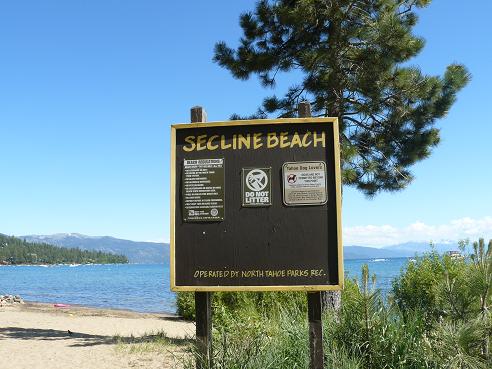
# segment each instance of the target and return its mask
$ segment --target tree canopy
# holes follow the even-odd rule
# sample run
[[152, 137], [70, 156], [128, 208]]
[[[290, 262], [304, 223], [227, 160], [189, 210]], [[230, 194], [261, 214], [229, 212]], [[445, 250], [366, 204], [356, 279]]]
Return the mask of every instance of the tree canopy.
[[434, 125], [437, 119], [444, 117], [455, 101], [457, 92], [467, 84], [469, 75], [465, 67], [459, 64], [450, 64], [442, 76], [426, 76], [418, 67], [408, 64], [424, 47], [424, 40], [411, 32], [418, 19], [415, 9], [427, 6], [431, 0], [260, 0], [253, 11], [242, 14], [240, 20], [243, 36], [236, 50], [221, 42], [215, 45], [214, 61], [231, 72], [235, 78], [246, 80], [256, 74], [264, 86], [274, 88], [277, 80], [290, 71], [291, 77], [302, 76], [297, 84], [292, 85], [282, 97], [271, 96], [264, 99], [262, 105], [252, 117], [265, 118], [274, 113], [279, 117], [295, 117], [298, 103], [305, 100], [311, 103], [314, 116], [334, 116], [339, 118], [343, 177], [344, 184], [354, 186], [370, 196], [382, 190], [395, 191], [405, 188], [413, 178], [409, 167], [428, 156], [439, 142], [439, 129]]
[[75, 263], [79, 264], [96, 263], [105, 264], [128, 263], [127, 256], [92, 250], [82, 250], [78, 248], [67, 248], [44, 244], [33, 243], [11, 236], [7, 236], [0, 234], [0, 264], [62, 264]]

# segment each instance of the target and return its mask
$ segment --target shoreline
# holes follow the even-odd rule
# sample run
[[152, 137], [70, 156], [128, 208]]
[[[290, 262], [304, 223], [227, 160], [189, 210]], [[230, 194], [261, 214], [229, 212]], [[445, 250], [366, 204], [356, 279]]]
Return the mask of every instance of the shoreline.
[[[181, 320], [184, 322], [188, 322], [188, 321], [173, 313], [167, 312], [144, 312], [128, 309], [109, 307], [99, 307], [87, 305], [76, 304], [61, 302], [44, 302], [25, 300], [23, 304], [14, 304], [10, 306], [23, 306], [27, 309], [45, 312], [60, 312], [72, 310], [78, 313], [87, 315], [88, 316], [131, 316], [147, 318], [157, 317]], [[63, 304], [68, 306], [66, 307], [55, 307], [54, 304]]]
[[121, 308], [110, 306], [107, 307], [103, 306], [86, 305], [82, 304], [73, 303], [65, 301], [56, 301], [50, 302], [40, 301], [25, 299], [20, 295], [19, 295], [23, 300], [25, 304], [36, 305], [50, 306], [56, 309], [61, 310], [65, 309], [59, 307], [57, 308], [53, 306], [56, 304], [63, 304], [68, 305], [72, 308], [78, 308], [92, 310], [122, 311], [125, 312], [139, 314], [143, 315], [147, 314], [154, 315], [160, 315], [172, 317], [179, 318], [179, 315], [173, 312], [167, 311], [145, 311], [133, 310], [130, 308]]
[[100, 265], [125, 265], [134, 264], [136, 263], [132, 263], [128, 262], [129, 263], [65, 263], [43, 264], [4, 264], [0, 263], [0, 267], [4, 266], [8, 267], [25, 266], [31, 266], [29, 267], [35, 266], [44, 267], [65, 266], [79, 266]]
[[[57, 310], [63, 310], [69, 308], [84, 310], [105, 311], [116, 311], [125, 312], [130, 314], [133, 313], [141, 315], [157, 316], [157, 315], [170, 317], [179, 319], [181, 317], [174, 312], [164, 311], [143, 311], [133, 310], [129, 308], [107, 307], [102, 307], [98, 306], [56, 301], [57, 302], [47, 302], [24, 299], [22, 295], [18, 295], [10, 293], [4, 294], [0, 293], [0, 295], [10, 296], [20, 296], [23, 302], [21, 305], [28, 305], [31, 307], [39, 306], [42, 307], [51, 307]], [[55, 307], [54, 304], [58, 304], [69, 305], [66, 307]], [[12, 305], [15, 306], [20, 304], [17, 303]], [[9, 306], [7, 303], [3, 306]]]

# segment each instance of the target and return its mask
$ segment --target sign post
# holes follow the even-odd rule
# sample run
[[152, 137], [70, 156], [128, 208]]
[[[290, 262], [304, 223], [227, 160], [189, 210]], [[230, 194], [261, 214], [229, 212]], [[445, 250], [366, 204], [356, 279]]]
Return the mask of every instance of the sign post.
[[[310, 369], [323, 369], [324, 367], [323, 333], [322, 324], [322, 309], [321, 292], [319, 291], [307, 293], [308, 314], [309, 330], [310, 354]], [[301, 102], [298, 107], [299, 117], [311, 117], [311, 105], [307, 102]]]
[[[200, 292], [196, 291], [195, 296], [196, 335], [197, 347], [201, 360], [198, 360], [196, 364], [197, 369], [212, 368], [212, 314], [211, 302], [212, 296], [211, 292]], [[197, 106], [191, 109], [191, 123], [206, 122], [207, 118], [205, 110], [201, 107]], [[197, 189], [193, 188], [185, 187], [186, 189], [183, 194], [185, 200], [183, 201], [186, 205], [186, 194], [193, 195]], [[206, 177], [205, 173], [200, 173], [200, 177]], [[200, 180], [196, 180], [195, 182], [200, 182]], [[223, 210], [222, 212], [222, 219], [223, 217]]]
[[212, 360], [210, 291], [308, 291], [311, 358], [311, 369], [323, 368], [320, 291], [339, 290], [343, 287], [343, 264], [341, 234], [341, 192], [338, 123], [337, 118], [314, 118], [302, 111], [309, 111], [309, 105], [299, 104], [300, 118], [272, 119], [205, 123], [205, 114], [202, 108], [192, 108], [192, 124], [175, 124], [171, 128], [171, 290], [176, 291], [195, 291], [197, 323], [197, 341], [200, 352], [209, 366]]

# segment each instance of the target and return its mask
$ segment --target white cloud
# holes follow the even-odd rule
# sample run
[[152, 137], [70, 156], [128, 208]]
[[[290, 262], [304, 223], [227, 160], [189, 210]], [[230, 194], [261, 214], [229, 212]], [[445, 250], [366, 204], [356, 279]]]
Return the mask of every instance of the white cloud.
[[437, 225], [429, 225], [419, 221], [404, 227], [396, 227], [389, 225], [369, 225], [349, 227], [343, 227], [343, 241], [345, 245], [377, 246], [384, 246], [407, 242], [432, 242], [440, 243], [452, 241], [455, 242], [459, 240], [468, 238], [472, 241], [476, 240], [481, 237], [487, 240], [492, 239], [492, 216], [487, 216], [479, 219], [475, 219], [467, 217], [450, 221], [449, 223]]
[[159, 239], [151, 239], [145, 240], [142, 242], [158, 243], [169, 243], [169, 239], [161, 238], [157, 238]]

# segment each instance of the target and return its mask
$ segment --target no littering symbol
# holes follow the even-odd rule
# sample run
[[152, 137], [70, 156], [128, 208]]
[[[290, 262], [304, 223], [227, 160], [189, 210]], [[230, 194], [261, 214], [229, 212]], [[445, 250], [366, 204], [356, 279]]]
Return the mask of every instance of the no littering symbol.
[[249, 172], [246, 177], [246, 184], [249, 189], [253, 191], [260, 191], [264, 189], [267, 185], [268, 183], [268, 177], [266, 173], [262, 170], [258, 169], [254, 169]]

